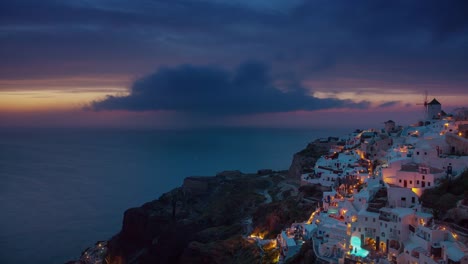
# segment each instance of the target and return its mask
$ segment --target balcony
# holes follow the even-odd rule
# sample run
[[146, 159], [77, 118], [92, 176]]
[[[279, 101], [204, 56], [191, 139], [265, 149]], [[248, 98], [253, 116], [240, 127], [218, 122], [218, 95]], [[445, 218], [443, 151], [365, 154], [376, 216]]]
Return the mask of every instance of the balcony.
[[381, 214], [380, 216], [379, 214], [379, 220], [390, 222], [392, 221], [392, 220], [391, 216], [387, 215], [385, 215]]

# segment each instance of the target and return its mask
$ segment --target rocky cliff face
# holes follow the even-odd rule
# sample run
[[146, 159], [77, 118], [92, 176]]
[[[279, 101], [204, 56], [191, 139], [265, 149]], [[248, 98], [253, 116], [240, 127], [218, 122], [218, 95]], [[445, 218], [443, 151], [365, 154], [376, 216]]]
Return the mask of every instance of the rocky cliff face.
[[158, 199], [137, 208], [132, 208], [125, 211], [121, 232], [108, 241], [103, 263], [269, 263], [279, 252], [268, 253], [263, 250], [253, 241], [245, 238], [253, 231], [274, 238], [279, 231], [295, 221], [303, 221], [307, 219], [314, 205], [303, 199], [305, 195], [298, 190], [298, 183], [287, 179], [287, 173], [263, 170], [257, 174], [245, 174], [235, 171], [221, 173], [214, 177], [189, 177], [184, 181], [184, 185], [163, 195]]
[[297, 153], [293, 156], [293, 160], [290, 167], [287, 175], [291, 178], [300, 180], [300, 176], [304, 173], [311, 172], [314, 166], [317, 159], [321, 156], [327, 154], [330, 148], [331, 143], [322, 143], [315, 141], [316, 142], [309, 143], [306, 148], [301, 151]]

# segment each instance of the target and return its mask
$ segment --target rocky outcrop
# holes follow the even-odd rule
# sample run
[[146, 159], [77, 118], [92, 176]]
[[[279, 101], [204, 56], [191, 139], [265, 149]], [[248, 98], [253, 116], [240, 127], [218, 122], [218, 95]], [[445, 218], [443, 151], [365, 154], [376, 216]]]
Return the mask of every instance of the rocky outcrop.
[[235, 236], [225, 240], [206, 243], [202, 243], [194, 241], [189, 244], [180, 258], [180, 263], [217, 263], [222, 264], [233, 263], [231, 264], [240, 263], [260, 263], [261, 259], [261, 251], [253, 240], [247, 240], [240, 236]]
[[269, 169], [261, 169], [257, 171], [257, 174], [260, 175], [265, 175], [272, 174], [273, 172], [273, 170]]
[[314, 158], [305, 156], [299, 153], [297, 153], [293, 156], [293, 160], [290, 166], [288, 173], [289, 178], [299, 179], [302, 174], [307, 172], [309, 167], [313, 167], [316, 161]]
[[225, 171], [214, 177], [187, 177], [183, 185], [140, 207], [128, 209], [124, 214], [123, 224], [120, 233], [107, 242], [106, 263], [118, 263], [123, 264], [140, 263], [261, 263], [265, 261], [265, 254], [253, 241], [246, 239], [246, 230], [260, 230], [273, 238], [278, 231], [296, 221], [305, 221], [314, 205], [302, 198], [309, 195], [298, 191], [299, 182], [288, 179], [286, 172], [276, 172], [269, 170], [263, 170], [257, 174], [244, 174], [238, 171]]
[[[252, 239], [246, 239], [250, 231], [259, 232], [265, 237], [274, 238], [279, 231], [296, 221], [305, 221], [316, 204], [308, 199], [319, 194], [308, 188], [298, 188], [300, 183], [287, 178], [287, 171], [277, 172], [263, 169], [256, 174], [245, 174], [238, 171], [225, 171], [214, 177], [188, 177], [182, 186], [162, 195], [159, 199], [147, 203], [140, 207], [129, 209], [125, 212], [121, 231], [107, 242], [100, 242], [83, 253], [79, 261], [69, 263], [116, 263], [120, 264], [173, 263], [269, 263], [278, 257], [278, 249], [265, 250], [266, 244], [262, 248]], [[303, 253], [300, 261], [310, 259], [308, 253]]]
[[308, 144], [306, 148], [297, 153], [293, 157], [293, 159], [288, 172], [288, 176], [291, 178], [300, 180], [300, 176], [304, 173], [312, 172], [314, 166], [317, 159], [321, 156], [327, 154], [332, 144], [331, 142], [322, 143], [318, 141], [313, 142]]
[[464, 228], [468, 228], [468, 198], [465, 198], [465, 199], [458, 201], [456, 207], [449, 210], [445, 216], [446, 219], [451, 219], [453, 223], [457, 224]]
[[185, 192], [189, 192], [195, 194], [200, 194], [204, 193], [208, 191], [208, 182], [204, 178], [206, 177], [188, 177], [184, 179], [183, 185], [182, 187]]

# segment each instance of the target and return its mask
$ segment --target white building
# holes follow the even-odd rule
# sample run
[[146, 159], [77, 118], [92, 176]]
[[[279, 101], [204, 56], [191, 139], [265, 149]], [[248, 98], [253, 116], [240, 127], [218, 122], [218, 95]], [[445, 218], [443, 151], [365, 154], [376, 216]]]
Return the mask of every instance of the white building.
[[436, 119], [440, 118], [440, 114], [442, 110], [440, 102], [439, 102], [434, 98], [432, 101], [427, 104], [427, 119]]

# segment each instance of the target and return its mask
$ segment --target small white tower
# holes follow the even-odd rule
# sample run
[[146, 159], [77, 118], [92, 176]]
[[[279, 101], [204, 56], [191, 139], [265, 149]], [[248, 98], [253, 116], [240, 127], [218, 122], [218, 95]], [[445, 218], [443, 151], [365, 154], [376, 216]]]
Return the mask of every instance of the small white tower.
[[441, 108], [441, 104], [434, 98], [432, 101], [427, 104], [427, 118], [428, 120], [433, 119], [438, 119], [440, 114], [442, 110]]

